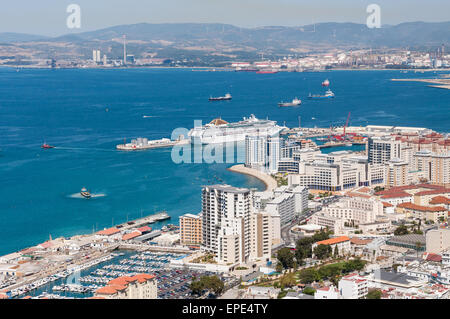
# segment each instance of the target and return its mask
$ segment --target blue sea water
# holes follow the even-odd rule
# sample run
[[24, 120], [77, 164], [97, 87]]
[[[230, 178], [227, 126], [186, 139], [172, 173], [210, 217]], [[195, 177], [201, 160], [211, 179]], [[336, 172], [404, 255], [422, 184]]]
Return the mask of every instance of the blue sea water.
[[[192, 128], [196, 119], [208, 122], [219, 116], [228, 121], [236, 121], [252, 113], [261, 118], [268, 117], [288, 126], [297, 126], [299, 115], [303, 126], [328, 127], [332, 125], [343, 125], [351, 111], [350, 125], [365, 125], [369, 124], [428, 127], [438, 131], [449, 131], [450, 91], [427, 87], [424, 83], [408, 82], [391, 82], [390, 78], [436, 76], [436, 74], [404, 74], [397, 71], [336, 71], [312, 73], [294, 73], [260, 74], [241, 72], [193, 72], [188, 69], [46, 70], [28, 70], [0, 69], [0, 255], [44, 242], [48, 237], [69, 236], [81, 233], [87, 233], [158, 211], [165, 210], [173, 217], [170, 223], [177, 223], [179, 214], [198, 213], [201, 207], [201, 186], [215, 181], [214, 176], [236, 186], [263, 188], [263, 184], [256, 179], [227, 171], [228, 164], [176, 164], [172, 162], [170, 148], [136, 152], [115, 152], [115, 145], [129, 139], [141, 136], [155, 139], [170, 136], [174, 128]], [[307, 99], [307, 94], [324, 92], [320, 84], [326, 77], [330, 80], [336, 99], [315, 101]], [[85, 186], [93, 192], [106, 195], [88, 200], [70, 197]], [[304, 101], [299, 108], [278, 108], [276, 103], [299, 97]], [[233, 96], [232, 102], [208, 103], [208, 96], [223, 95], [229, 91]], [[44, 141], [58, 148], [44, 151], [39, 147]]]

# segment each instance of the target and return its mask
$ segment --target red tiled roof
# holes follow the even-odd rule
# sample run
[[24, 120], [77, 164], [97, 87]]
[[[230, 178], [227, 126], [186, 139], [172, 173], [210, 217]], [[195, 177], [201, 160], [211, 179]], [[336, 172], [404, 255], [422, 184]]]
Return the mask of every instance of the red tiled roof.
[[104, 235], [108, 236], [116, 234], [120, 232], [120, 230], [115, 227], [110, 227], [112, 228], [105, 229], [101, 231], [98, 231], [97, 234], [100, 235]]
[[107, 285], [109, 286], [102, 287], [96, 290], [97, 295], [98, 294], [111, 295], [115, 294], [119, 291], [125, 290], [127, 287], [128, 286], [112, 285]]
[[387, 202], [382, 202], [383, 206], [386, 207], [393, 207], [393, 205]]
[[367, 198], [371, 198], [371, 196], [365, 194], [361, 194], [353, 192], [348, 192], [344, 195], [351, 197], [358, 197]]
[[137, 229], [137, 230], [141, 232], [149, 232], [153, 229], [152, 228], [148, 226], [144, 226]]
[[411, 197], [412, 195], [405, 192], [390, 192], [392, 193], [387, 193], [381, 196], [382, 199], [396, 198], [405, 197]]
[[139, 231], [133, 231], [133, 232], [125, 234], [122, 236], [122, 240], [127, 240], [135, 238], [143, 234]]
[[54, 244], [49, 241], [47, 241], [38, 245], [39, 246], [46, 249], [52, 247], [53, 245]]
[[440, 262], [442, 261], [442, 256], [437, 254], [432, 253], [428, 253], [426, 257], [426, 259], [427, 261]]
[[316, 244], [319, 245], [331, 245], [347, 241], [351, 240], [350, 239], [350, 238], [346, 236], [341, 236], [339, 237], [333, 238], [317, 242]]
[[409, 209], [414, 210], [429, 212], [435, 212], [446, 211], [447, 209], [443, 207], [436, 206], [430, 207], [432, 206], [424, 206], [418, 205], [411, 203], [402, 203], [398, 205], [397, 206], [397, 207]]
[[443, 187], [441, 188], [428, 191], [422, 191], [415, 194], [415, 196], [422, 196], [426, 195], [441, 194], [450, 193], [450, 188], [445, 188]]
[[409, 185], [392, 187], [392, 188], [378, 192], [374, 195], [383, 195], [393, 193], [404, 193], [409, 195], [411, 195], [403, 191], [407, 190], [411, 190], [425, 188], [431, 190], [441, 189], [445, 187], [439, 185], [429, 184], [421, 183], [423, 184]]
[[97, 289], [96, 292], [98, 294], [102, 294], [111, 295], [116, 293], [119, 291], [125, 290], [128, 286], [129, 283], [132, 282], [139, 281], [137, 282], [142, 283], [152, 279], [156, 277], [155, 276], [148, 274], [142, 273], [144, 274], [138, 274], [134, 276], [130, 277], [131, 276], [124, 276], [113, 279], [109, 281], [107, 286]]
[[450, 199], [448, 197], [442, 196], [435, 196], [437, 197], [433, 197], [430, 201], [429, 204], [434, 204], [432, 205], [439, 204], [445, 204], [449, 205], [450, 203]]

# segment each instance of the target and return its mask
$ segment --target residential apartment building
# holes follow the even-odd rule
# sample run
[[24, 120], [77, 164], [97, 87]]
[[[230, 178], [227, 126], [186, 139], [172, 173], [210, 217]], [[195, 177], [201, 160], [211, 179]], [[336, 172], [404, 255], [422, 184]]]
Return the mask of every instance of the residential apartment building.
[[308, 224], [312, 224], [324, 227], [334, 232], [335, 236], [343, 233], [344, 227], [344, 221], [341, 219], [334, 217], [328, 215], [321, 211], [319, 211], [312, 216], [308, 222]]
[[426, 233], [426, 252], [431, 253], [439, 254], [450, 249], [450, 228], [439, 228], [431, 230]]
[[179, 220], [180, 232], [180, 241], [182, 245], [200, 245], [202, 242], [202, 219], [200, 214], [196, 215], [190, 214], [187, 214], [180, 216]]
[[374, 164], [383, 164], [389, 161], [394, 158], [401, 158], [401, 141], [397, 140], [390, 136], [383, 136], [379, 137], [368, 137], [367, 149], [368, 159], [369, 163]]
[[382, 202], [376, 199], [357, 196], [353, 197], [345, 197], [339, 200], [338, 202], [331, 204], [323, 209], [323, 213], [328, 215], [342, 220], [347, 223], [355, 224], [356, 225], [360, 224], [373, 223], [377, 218], [377, 216], [383, 216], [383, 206]]
[[229, 264], [244, 264], [254, 259], [261, 258], [270, 258], [272, 245], [281, 243], [280, 226], [280, 215], [267, 210], [263, 212], [253, 208], [253, 194], [249, 189], [243, 188], [238, 188], [227, 185], [214, 185], [204, 187], [202, 191], [202, 211], [201, 215], [202, 223], [202, 250], [211, 252], [215, 254], [217, 262]]
[[134, 276], [125, 276], [119, 277], [109, 281], [107, 285], [104, 287], [97, 289], [95, 293], [95, 297], [99, 297], [107, 299], [157, 299], [157, 283], [155, 276], [147, 274], [139, 274]]
[[450, 187], [450, 150], [445, 153], [436, 153], [426, 150], [417, 152], [413, 157], [414, 159], [414, 164], [416, 169], [423, 172], [423, 177], [430, 183]]
[[346, 276], [345, 276], [339, 281], [338, 286], [339, 293], [342, 299], [362, 299], [366, 297], [368, 293], [368, 281], [364, 278], [356, 274], [351, 274]]

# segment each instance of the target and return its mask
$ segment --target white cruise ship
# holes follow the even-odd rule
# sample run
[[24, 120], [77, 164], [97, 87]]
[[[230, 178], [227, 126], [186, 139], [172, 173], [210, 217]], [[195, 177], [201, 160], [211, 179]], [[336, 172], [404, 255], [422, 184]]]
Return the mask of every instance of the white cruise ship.
[[234, 142], [245, 141], [246, 136], [274, 136], [280, 133], [284, 128], [277, 125], [276, 121], [258, 119], [253, 114], [248, 118], [244, 117], [243, 120], [235, 123], [229, 123], [219, 118], [215, 119], [208, 124], [200, 127], [195, 127], [189, 131], [188, 135], [192, 143], [196, 140], [204, 144]]

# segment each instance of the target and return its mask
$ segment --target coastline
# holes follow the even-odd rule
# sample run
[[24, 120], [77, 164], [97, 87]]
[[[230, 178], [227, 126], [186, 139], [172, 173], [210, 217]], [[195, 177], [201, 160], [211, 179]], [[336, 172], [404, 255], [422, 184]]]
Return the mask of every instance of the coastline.
[[417, 79], [411, 78], [399, 79], [393, 78], [395, 79], [391, 79], [391, 81], [404, 82], [416, 82], [427, 83], [429, 87], [439, 88], [444, 89], [450, 89], [450, 79], [446, 78], [432, 79]]
[[251, 176], [258, 179], [264, 183], [266, 188], [265, 191], [271, 191], [277, 187], [278, 185], [276, 180], [269, 175], [261, 172], [255, 169], [248, 168], [246, 167], [242, 164], [238, 164], [228, 168], [226, 169], [233, 172]]

